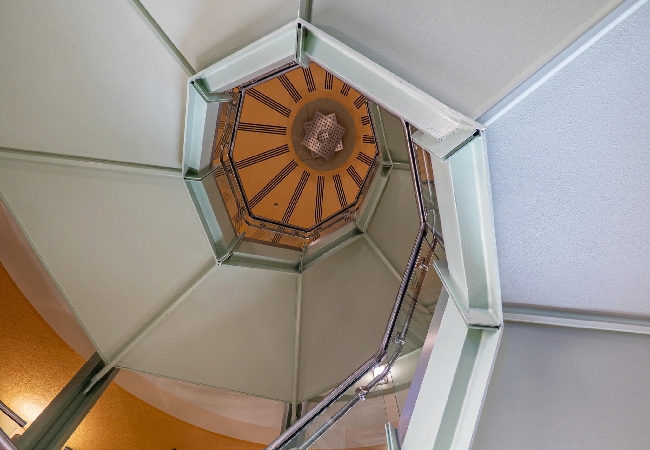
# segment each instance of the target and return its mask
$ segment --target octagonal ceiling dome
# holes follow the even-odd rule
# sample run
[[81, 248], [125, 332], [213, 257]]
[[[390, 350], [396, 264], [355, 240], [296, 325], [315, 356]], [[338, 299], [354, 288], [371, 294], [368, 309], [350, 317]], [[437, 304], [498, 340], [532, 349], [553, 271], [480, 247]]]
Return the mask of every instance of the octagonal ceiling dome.
[[233, 92], [235, 101], [220, 110], [214, 147], [214, 177], [235, 233], [245, 240], [298, 249], [318, 241], [325, 233], [329, 233], [351, 221], [359, 210], [377, 167], [378, 151], [367, 101], [364, 96], [313, 62], [309, 67], [291, 67], [255, 83], [239, 87]]

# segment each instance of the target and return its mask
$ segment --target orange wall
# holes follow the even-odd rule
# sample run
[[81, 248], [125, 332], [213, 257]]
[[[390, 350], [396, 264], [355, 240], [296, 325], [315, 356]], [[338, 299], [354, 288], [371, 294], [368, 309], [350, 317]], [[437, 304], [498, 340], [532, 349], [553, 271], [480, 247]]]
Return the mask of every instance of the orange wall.
[[[0, 351], [0, 399], [31, 424], [36, 417], [81, 367], [85, 361], [60, 338], [41, 317], [20, 291], [0, 263]], [[177, 419], [147, 404], [112, 382], [106, 391], [69, 440], [68, 445], [75, 450], [153, 449], [157, 450], [222, 449], [243, 450], [264, 449], [264, 445], [247, 442], [210, 432]]]

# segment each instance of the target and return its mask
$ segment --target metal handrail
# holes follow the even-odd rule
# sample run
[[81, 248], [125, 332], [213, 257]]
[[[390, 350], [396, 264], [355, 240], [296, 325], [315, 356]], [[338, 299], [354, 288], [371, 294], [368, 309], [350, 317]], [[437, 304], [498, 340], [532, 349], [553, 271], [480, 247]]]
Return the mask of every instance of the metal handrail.
[[0, 427], [0, 450], [17, 450], [17, 449], [10, 439], [4, 432]]
[[[422, 195], [415, 151], [410, 136], [410, 125], [403, 121], [403, 126], [407, 136], [409, 155], [411, 162], [411, 172], [414, 184], [420, 222], [417, 238], [411, 252], [404, 275], [401, 280], [400, 285], [392, 311], [378, 351], [334, 389], [313, 408], [297, 421], [269, 445], [265, 450], [279, 450], [301, 433], [306, 427], [310, 423], [321, 414], [373, 368], [379, 365], [386, 356], [392, 335], [410, 283], [417, 267], [418, 257], [427, 234], [431, 230], [427, 221]], [[414, 297], [399, 335], [395, 340], [396, 348], [387, 363], [382, 373], [375, 377], [368, 385], [358, 388], [355, 396], [326, 422], [307, 440], [296, 449], [301, 450], [307, 449], [352, 408], [366, 396], [380, 381], [384, 379], [401, 353], [418, 297]], [[434, 231], [434, 243], [437, 241]]]

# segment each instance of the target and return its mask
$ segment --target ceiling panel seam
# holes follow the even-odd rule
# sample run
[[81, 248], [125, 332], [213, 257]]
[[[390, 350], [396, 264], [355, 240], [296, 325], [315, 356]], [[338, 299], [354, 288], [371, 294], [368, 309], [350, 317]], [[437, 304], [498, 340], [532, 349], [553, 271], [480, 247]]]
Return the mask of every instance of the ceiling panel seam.
[[291, 423], [295, 422], [297, 417], [296, 415], [298, 388], [299, 362], [301, 313], [302, 293], [303, 276], [300, 272], [297, 277], [296, 305], [295, 316], [294, 356], [293, 367], [292, 392]]
[[106, 362], [106, 358], [101, 351], [100, 348], [79, 316], [77, 312], [61, 287], [57, 279], [44, 260], [42, 256], [27, 233], [25, 229], [18, 219], [15, 213], [6, 199], [0, 190], [0, 199], [10, 216], [9, 218], [13, 220], [36, 256], [38, 260], [50, 278], [72, 312], [77, 322], [82, 328], [98, 354]]
[[107, 373], [121, 360], [150, 332], [159, 324], [193, 293], [206, 280], [212, 275], [219, 266], [211, 259], [211, 264], [202, 270], [199, 276], [192, 283], [189, 287], [185, 289], [181, 295], [175, 298], [170, 302], [133, 335], [129, 337], [125, 343], [118, 352], [107, 361], [105, 365], [91, 380], [89, 384], [83, 392], [86, 393]]
[[517, 305], [503, 305], [504, 320], [508, 322], [525, 323], [581, 329], [588, 329], [650, 335], [650, 318], [623, 317], [608, 315], [593, 310], [569, 311], [549, 307], [539, 308]]
[[56, 164], [71, 167], [87, 168], [139, 174], [177, 178], [182, 178], [181, 169], [175, 168], [138, 163], [80, 156], [59, 154], [5, 147], [0, 147], [0, 158], [52, 165]]
[[566, 66], [597, 42], [619, 24], [645, 4], [649, 0], [626, 0], [585, 33], [531, 75], [516, 87], [502, 99], [483, 113], [476, 117], [476, 121], [487, 127], [493, 123], [535, 91]]
[[157, 37], [172, 56], [179, 64], [188, 76], [194, 76], [197, 72], [185, 57], [167, 35], [157, 22], [139, 0], [128, 0], [128, 1], [138, 14]]
[[397, 270], [388, 259], [373, 239], [369, 235], [368, 233], [364, 233], [363, 236], [366, 241], [373, 251], [387, 268], [395, 277], [398, 281], [402, 281], [402, 277]]

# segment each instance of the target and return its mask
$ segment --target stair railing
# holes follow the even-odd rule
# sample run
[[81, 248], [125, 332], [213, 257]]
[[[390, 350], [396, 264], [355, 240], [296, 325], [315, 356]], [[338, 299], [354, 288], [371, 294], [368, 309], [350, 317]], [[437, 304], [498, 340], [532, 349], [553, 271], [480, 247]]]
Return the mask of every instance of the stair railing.
[[[310, 410], [269, 445], [265, 450], [284, 450], [295, 439], [319, 416], [362, 378], [379, 365], [386, 358], [398, 317], [408, 292], [409, 286], [418, 267], [426, 269], [430, 263], [431, 257], [438, 241], [439, 234], [428, 224], [427, 219], [428, 212], [422, 196], [421, 182], [416, 155], [410, 136], [410, 125], [403, 121], [404, 130], [407, 138], [411, 170], [420, 220], [420, 225], [416, 239], [409, 258], [405, 272], [402, 278], [393, 308], [379, 348], [375, 354], [351, 374]], [[415, 291], [411, 297], [411, 302], [401, 330], [393, 342], [397, 345], [381, 373], [373, 378], [367, 385], [357, 388], [353, 397], [305, 441], [291, 450], [306, 450], [313, 444], [349, 411], [358, 403], [365, 399], [369, 392], [381, 382], [386, 377], [401, 354], [415, 308], [422, 283], [422, 279], [416, 283]], [[419, 256], [426, 242], [430, 247], [427, 255], [421, 261]], [[432, 233], [432, 243], [428, 244], [427, 234]]]

